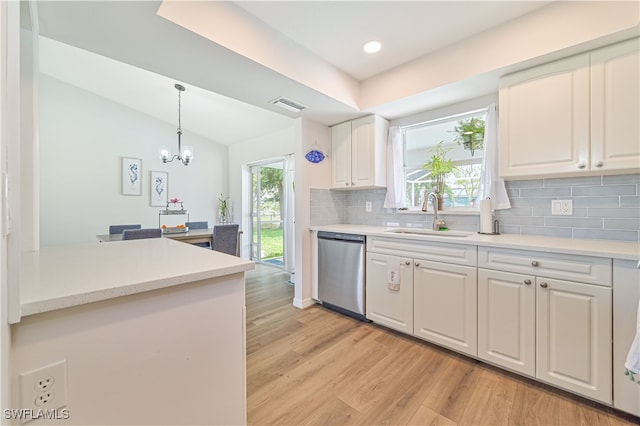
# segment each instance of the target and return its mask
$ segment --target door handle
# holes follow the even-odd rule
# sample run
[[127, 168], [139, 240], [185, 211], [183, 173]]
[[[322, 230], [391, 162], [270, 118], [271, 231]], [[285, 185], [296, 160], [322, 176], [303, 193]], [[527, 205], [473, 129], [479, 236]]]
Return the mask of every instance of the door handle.
[[541, 282], [540, 285], [540, 287], [545, 288], [549, 287], [547, 286], [549, 285], [545, 282]]
[[527, 285], [531, 285], [532, 281], [531, 283], [531, 280], [527, 279], [525, 281], [524, 279], [524, 284]]

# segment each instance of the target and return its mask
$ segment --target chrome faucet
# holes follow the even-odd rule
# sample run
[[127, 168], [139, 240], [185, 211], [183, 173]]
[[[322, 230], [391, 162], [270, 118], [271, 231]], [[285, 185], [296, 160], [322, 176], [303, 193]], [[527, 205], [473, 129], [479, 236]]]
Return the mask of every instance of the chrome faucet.
[[421, 210], [426, 213], [429, 201], [431, 201], [434, 214], [433, 220], [433, 224], [432, 229], [438, 231], [445, 226], [445, 221], [441, 219], [438, 221], [438, 195], [434, 192], [430, 192], [424, 197]]

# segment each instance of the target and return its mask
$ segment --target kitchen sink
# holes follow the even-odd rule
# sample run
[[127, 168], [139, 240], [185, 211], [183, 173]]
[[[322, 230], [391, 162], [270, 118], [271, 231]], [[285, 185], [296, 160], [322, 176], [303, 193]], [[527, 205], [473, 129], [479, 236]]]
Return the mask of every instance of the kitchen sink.
[[385, 232], [399, 234], [413, 235], [436, 236], [442, 237], [463, 238], [473, 234], [470, 232], [457, 231], [445, 230], [439, 230], [439, 231], [427, 229], [413, 228], [398, 228], [385, 231]]

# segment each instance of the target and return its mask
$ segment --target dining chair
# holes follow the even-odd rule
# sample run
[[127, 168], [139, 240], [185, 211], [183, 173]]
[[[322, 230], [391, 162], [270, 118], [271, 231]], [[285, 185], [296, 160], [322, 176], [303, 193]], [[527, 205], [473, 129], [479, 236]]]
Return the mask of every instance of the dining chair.
[[217, 251], [236, 256], [238, 256], [239, 228], [239, 224], [221, 224], [213, 226], [213, 241], [212, 250]]
[[162, 236], [162, 232], [160, 228], [145, 228], [141, 229], [127, 229], [122, 232], [122, 240], [146, 239], [149, 238], [159, 238]]
[[[193, 222], [186, 222], [185, 224], [188, 228], [189, 230], [202, 229], [208, 229], [209, 227], [208, 221], [195, 221]], [[196, 243], [192, 245], [210, 249], [212, 245], [208, 242], [204, 242], [200, 243]]]
[[185, 224], [190, 230], [193, 229], [207, 229], [209, 228], [208, 221], [196, 221], [192, 222], [186, 222]]
[[139, 224], [132, 224], [128, 225], [110, 225], [109, 228], [109, 234], [121, 234], [124, 230], [129, 229], [140, 229], [143, 227]]

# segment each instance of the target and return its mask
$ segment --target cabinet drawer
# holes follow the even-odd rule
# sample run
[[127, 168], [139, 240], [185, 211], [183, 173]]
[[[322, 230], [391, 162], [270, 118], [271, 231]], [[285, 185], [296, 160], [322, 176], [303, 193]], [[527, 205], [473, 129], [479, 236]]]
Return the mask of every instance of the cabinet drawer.
[[612, 282], [612, 260], [608, 258], [543, 252], [485, 247], [478, 247], [478, 263], [479, 267], [520, 273], [592, 284], [610, 287]]
[[477, 266], [477, 247], [472, 245], [454, 244], [430, 241], [412, 241], [393, 238], [387, 238], [371, 237], [367, 239], [367, 251], [398, 256], [402, 256], [440, 262], [470, 266]]

